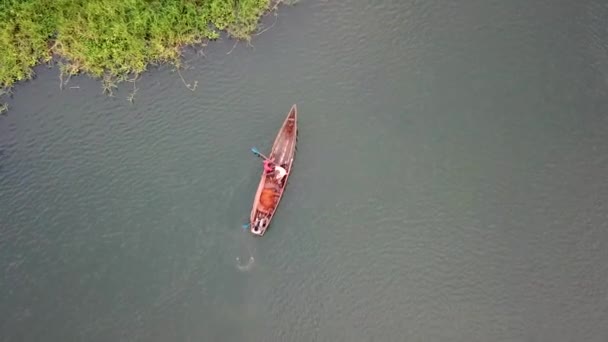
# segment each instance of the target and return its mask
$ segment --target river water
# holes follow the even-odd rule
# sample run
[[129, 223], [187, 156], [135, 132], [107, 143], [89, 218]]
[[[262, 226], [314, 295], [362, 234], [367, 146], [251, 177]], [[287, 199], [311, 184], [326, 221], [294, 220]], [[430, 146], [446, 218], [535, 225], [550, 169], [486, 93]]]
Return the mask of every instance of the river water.
[[[112, 98], [101, 94], [100, 82], [77, 76], [61, 91], [56, 68], [37, 67], [38, 78], [15, 87], [9, 114], [0, 118], [0, 341], [603, 341], [608, 340], [608, 5], [603, 1], [501, 1], [303, 0], [263, 19], [267, 31], [253, 39], [252, 47], [225, 39], [210, 44], [199, 53], [186, 52], [189, 68], [181, 72], [185, 82], [198, 87], [191, 92], [170, 67], [152, 68], [135, 83], [122, 84]], [[287, 111], [294, 102], [299, 107], [299, 146], [288, 188], [271, 228], [262, 239], [243, 231], [262, 166], [249, 150], [254, 146], [267, 151]], [[138, 89], [132, 105], [126, 98], [134, 85]]]

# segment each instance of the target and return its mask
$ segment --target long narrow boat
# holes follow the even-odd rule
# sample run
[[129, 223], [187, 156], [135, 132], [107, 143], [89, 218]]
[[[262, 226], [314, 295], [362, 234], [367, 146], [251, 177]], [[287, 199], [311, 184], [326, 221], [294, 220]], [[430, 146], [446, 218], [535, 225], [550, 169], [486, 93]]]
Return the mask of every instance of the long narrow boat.
[[268, 174], [263, 170], [258, 188], [254, 198], [249, 224], [251, 233], [262, 237], [268, 228], [283, 195], [291, 171], [296, 149], [297, 135], [297, 108], [295, 103], [291, 108], [278, 133], [274, 141], [271, 152], [267, 157], [273, 161], [275, 165], [282, 167], [287, 172], [280, 180], [276, 178], [276, 173]]

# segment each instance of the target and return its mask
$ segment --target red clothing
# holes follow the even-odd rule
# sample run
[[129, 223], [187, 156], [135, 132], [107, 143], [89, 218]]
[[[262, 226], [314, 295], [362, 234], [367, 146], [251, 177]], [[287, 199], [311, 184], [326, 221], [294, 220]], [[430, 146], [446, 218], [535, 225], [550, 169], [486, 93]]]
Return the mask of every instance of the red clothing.
[[267, 173], [269, 173], [273, 171], [274, 170], [274, 166], [272, 162], [270, 160], [266, 159], [263, 163], [264, 167], [264, 171]]

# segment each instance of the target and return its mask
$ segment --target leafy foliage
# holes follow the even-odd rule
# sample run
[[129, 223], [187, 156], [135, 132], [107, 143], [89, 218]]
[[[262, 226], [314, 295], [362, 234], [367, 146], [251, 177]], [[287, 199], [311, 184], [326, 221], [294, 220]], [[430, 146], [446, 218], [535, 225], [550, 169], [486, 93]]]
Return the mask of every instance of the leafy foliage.
[[106, 80], [125, 79], [127, 74], [144, 72], [148, 64], [167, 62], [179, 64], [180, 47], [219, 37], [219, 30], [226, 30], [231, 36], [241, 39], [249, 39], [250, 34], [256, 29], [259, 18], [270, 7], [270, 0], [0, 0], [0, 56], [0, 89], [9, 87], [16, 82], [33, 77], [32, 67], [41, 62], [49, 61], [54, 54], [62, 60], [61, 72], [69, 75], [84, 72]]

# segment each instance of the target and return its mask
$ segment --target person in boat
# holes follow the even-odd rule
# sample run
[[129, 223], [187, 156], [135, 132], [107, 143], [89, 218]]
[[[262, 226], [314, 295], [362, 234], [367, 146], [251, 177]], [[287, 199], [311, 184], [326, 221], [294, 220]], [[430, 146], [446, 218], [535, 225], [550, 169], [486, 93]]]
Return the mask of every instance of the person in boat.
[[253, 231], [255, 232], [259, 232], [267, 227], [268, 223], [268, 218], [264, 217], [264, 218], [257, 217], [255, 221], [253, 227]]
[[269, 175], [272, 174], [275, 169], [274, 160], [274, 158], [269, 158], [271, 159], [264, 159], [263, 165], [265, 174]]
[[274, 174], [277, 180], [278, 181], [279, 181], [285, 176], [287, 172], [284, 167], [275, 164], [274, 159], [275, 158], [270, 158], [268, 159], [264, 159], [263, 165], [264, 167], [265, 174], [269, 175], [273, 175]]
[[258, 216], [254, 222], [253, 226], [253, 230], [254, 232], [258, 232], [260, 229], [260, 219]]
[[282, 166], [276, 165], [274, 170], [276, 175], [276, 180], [280, 183], [287, 173], [287, 171]]
[[264, 229], [267, 227], [268, 223], [268, 218], [264, 217], [266, 218], [262, 218], [260, 222], [260, 226], [263, 230]]

